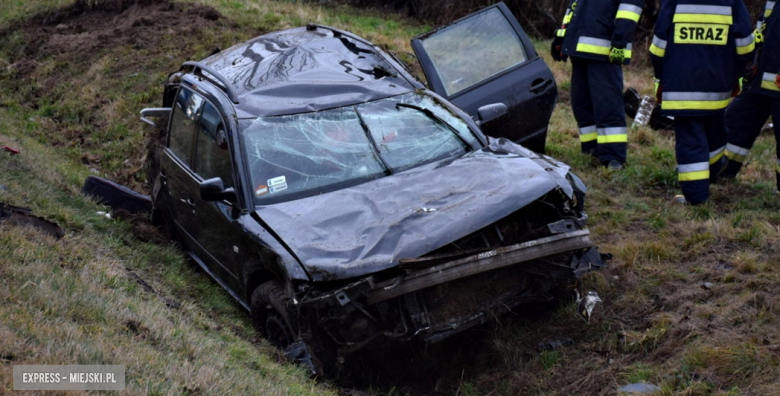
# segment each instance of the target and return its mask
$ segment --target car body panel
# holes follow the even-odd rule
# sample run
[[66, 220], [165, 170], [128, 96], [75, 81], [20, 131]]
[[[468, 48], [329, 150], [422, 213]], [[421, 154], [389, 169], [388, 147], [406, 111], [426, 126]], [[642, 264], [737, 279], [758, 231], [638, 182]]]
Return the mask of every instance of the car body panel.
[[557, 97], [557, 88], [551, 71], [544, 61], [536, 52], [530, 40], [504, 3], [498, 3], [461, 19], [451, 24], [416, 37], [412, 41], [412, 47], [417, 55], [431, 89], [468, 113], [474, 120], [478, 120], [478, 110], [481, 106], [502, 102], [509, 110], [507, 116], [481, 125], [482, 131], [491, 136], [504, 137], [543, 153], [547, 128]]
[[250, 117], [295, 114], [339, 107], [407, 93], [419, 87], [391, 64], [386, 57], [381, 56], [372, 45], [345, 32], [326, 27], [310, 25], [264, 35], [220, 52], [203, 60], [205, 64], [231, 81], [239, 99], [237, 107], [239, 118]]
[[574, 195], [572, 187], [566, 176], [570, 168], [508, 141], [494, 139], [489, 147], [456, 159], [429, 164], [353, 187], [311, 197], [257, 208], [257, 213], [293, 250], [314, 281], [324, 281], [361, 276], [396, 266], [400, 259], [418, 257], [474, 232], [505, 217], [555, 189], [559, 189], [570, 198]]

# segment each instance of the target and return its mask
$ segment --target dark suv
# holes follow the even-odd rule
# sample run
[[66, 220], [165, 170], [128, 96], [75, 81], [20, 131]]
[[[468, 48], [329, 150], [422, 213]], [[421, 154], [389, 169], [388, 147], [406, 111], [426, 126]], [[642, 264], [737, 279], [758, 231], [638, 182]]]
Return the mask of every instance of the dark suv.
[[[164, 141], [150, 153], [150, 179], [153, 183], [154, 219], [165, 223], [189, 255], [250, 312], [256, 328], [291, 358], [307, 365], [316, 374], [330, 371], [343, 356], [381, 339], [438, 341], [524, 303], [550, 300], [556, 290], [571, 284], [579, 275], [603, 264], [585, 229], [584, 186], [567, 166], [503, 138], [487, 138], [477, 124], [539, 117], [530, 103], [527, 111], [509, 110], [488, 86], [535, 62], [543, 64], [502, 4], [414, 41], [417, 50], [474, 45], [479, 27], [489, 30], [489, 41], [518, 44], [515, 54], [505, 50], [503, 64], [474, 72], [432, 56], [420, 57], [438, 67], [431, 84], [460, 99], [487, 89], [487, 102], [470, 99], [477, 121], [441, 96], [424, 88], [396, 59], [369, 42], [344, 31], [313, 25], [267, 34], [195, 62], [187, 62], [165, 82], [163, 108], [143, 109], [141, 118], [159, 117], [168, 121]], [[447, 28], [460, 40], [469, 31], [472, 43], [448, 43]], [[542, 82], [535, 88], [543, 90], [555, 85]], [[516, 66], [505, 60], [518, 57]]]

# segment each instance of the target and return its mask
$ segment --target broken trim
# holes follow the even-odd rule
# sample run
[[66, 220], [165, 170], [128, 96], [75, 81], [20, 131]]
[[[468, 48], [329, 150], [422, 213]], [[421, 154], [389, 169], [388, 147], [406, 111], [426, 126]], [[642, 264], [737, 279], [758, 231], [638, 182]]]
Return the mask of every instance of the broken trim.
[[594, 246], [590, 239], [588, 230], [578, 230], [496, 249], [461, 259], [439, 266], [432, 267], [379, 284], [368, 296], [368, 303], [372, 304], [401, 296], [419, 290], [473, 275], [514, 265], [557, 254], [569, 252]]
[[196, 74], [197, 68], [208, 73], [216, 79], [223, 85], [223, 89], [227, 95], [230, 101], [235, 104], [239, 104], [238, 97], [234, 89], [229, 80], [210, 67], [201, 62], [193, 61], [187, 61], [182, 64], [182, 67], [187, 66], [193, 67], [193, 74]]

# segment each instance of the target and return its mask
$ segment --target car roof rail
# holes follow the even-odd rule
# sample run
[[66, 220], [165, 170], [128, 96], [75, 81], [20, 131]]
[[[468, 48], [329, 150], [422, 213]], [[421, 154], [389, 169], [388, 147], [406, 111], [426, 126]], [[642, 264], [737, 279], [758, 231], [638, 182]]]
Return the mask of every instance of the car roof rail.
[[194, 61], [187, 61], [182, 64], [182, 67], [187, 66], [193, 67], [193, 72], [194, 74], [198, 68], [208, 73], [219, 81], [223, 86], [224, 90], [228, 96], [229, 100], [235, 104], [239, 104], [238, 98], [232, 86], [226, 78], [217, 72], [213, 69], [200, 62]]

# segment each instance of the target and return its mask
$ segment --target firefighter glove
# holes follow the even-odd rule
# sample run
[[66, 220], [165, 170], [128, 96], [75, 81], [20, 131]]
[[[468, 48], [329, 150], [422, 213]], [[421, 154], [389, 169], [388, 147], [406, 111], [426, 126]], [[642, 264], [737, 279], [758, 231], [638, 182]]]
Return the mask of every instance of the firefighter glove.
[[610, 50], [609, 57], [609, 61], [612, 63], [616, 63], [621, 64], [624, 62], [625, 58], [625, 49], [623, 48], [612, 47]]
[[556, 36], [553, 40], [551, 46], [551, 52], [552, 58], [556, 61], [565, 61], [566, 59], [562, 52], [563, 37]]

